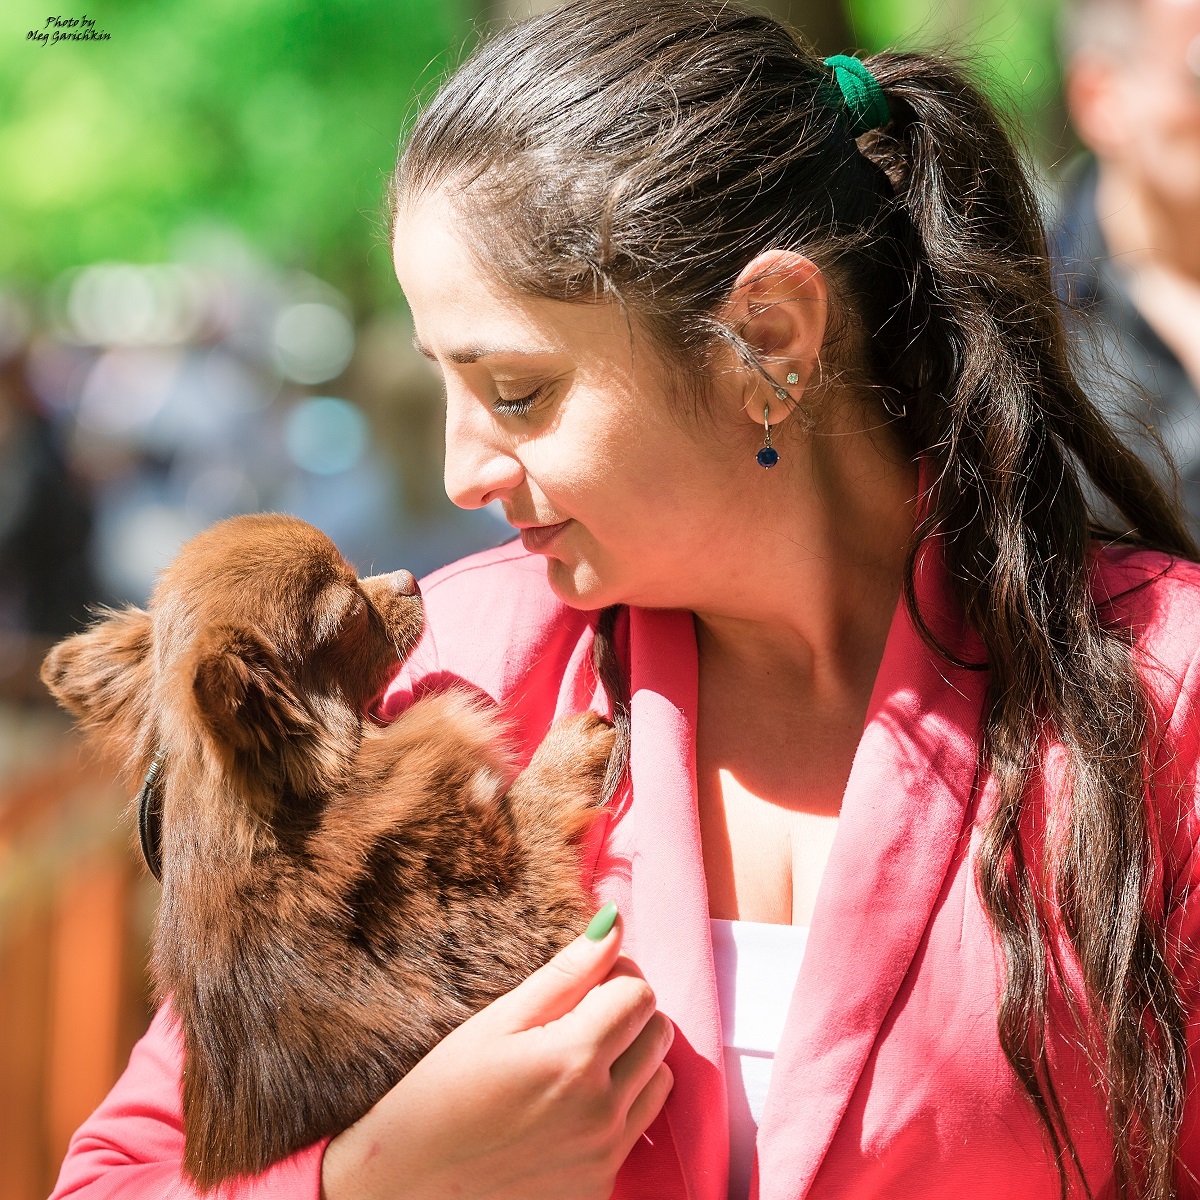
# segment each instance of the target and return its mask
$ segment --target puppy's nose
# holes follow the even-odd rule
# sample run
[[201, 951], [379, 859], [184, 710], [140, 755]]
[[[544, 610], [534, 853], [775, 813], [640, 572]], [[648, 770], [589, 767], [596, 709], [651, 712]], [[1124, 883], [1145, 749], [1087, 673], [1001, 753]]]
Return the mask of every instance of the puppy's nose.
[[391, 573], [387, 578], [390, 585], [403, 596], [416, 596], [420, 594], [419, 586], [414, 576], [407, 570], [401, 569]]

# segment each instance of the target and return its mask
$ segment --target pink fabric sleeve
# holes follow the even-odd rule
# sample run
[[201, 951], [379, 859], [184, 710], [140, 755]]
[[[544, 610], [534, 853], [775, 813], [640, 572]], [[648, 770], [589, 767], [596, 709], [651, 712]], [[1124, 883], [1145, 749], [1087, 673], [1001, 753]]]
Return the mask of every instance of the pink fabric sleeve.
[[[73, 1197], [79, 1200], [193, 1200], [201, 1195], [182, 1176], [183, 1135], [180, 1099], [182, 1048], [168, 1003], [159, 1010], [145, 1036], [134, 1047], [127, 1068], [104, 1101], [73, 1135], [51, 1200]], [[260, 1176], [237, 1179], [206, 1195], [212, 1200], [319, 1200], [321, 1192], [321, 1162], [328, 1139], [323, 1139], [275, 1164]]]

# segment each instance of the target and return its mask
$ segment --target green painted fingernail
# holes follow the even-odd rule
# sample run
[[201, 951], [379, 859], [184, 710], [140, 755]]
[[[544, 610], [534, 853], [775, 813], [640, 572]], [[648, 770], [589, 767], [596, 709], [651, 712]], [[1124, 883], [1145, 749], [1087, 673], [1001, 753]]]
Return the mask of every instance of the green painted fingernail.
[[602, 941], [611, 930], [617, 917], [618, 909], [616, 901], [608, 901], [594, 916], [585, 931], [585, 935], [591, 940], [597, 942]]

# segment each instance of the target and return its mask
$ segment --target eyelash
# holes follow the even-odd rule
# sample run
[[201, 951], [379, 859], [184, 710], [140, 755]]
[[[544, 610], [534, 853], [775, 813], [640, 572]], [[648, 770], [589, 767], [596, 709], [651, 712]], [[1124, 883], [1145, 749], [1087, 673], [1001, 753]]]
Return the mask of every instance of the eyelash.
[[528, 396], [506, 401], [498, 398], [494, 406], [494, 410], [505, 415], [519, 417], [527, 415], [546, 390], [546, 386], [544, 384]]

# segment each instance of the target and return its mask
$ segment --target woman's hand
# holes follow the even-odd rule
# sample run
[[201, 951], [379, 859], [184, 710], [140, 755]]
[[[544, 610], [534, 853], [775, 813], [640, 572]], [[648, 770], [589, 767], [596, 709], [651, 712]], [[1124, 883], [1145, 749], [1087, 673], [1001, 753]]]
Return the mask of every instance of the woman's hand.
[[449, 1034], [359, 1121], [328, 1144], [322, 1171], [323, 1200], [527, 1200], [531, 1196], [551, 1196], [565, 1200], [608, 1200], [620, 1164], [663, 1106], [674, 1080], [663, 1059], [673, 1039], [673, 1024], [656, 1010], [654, 993], [631, 961], [619, 957], [621, 922], [597, 942], [582, 934], [542, 968]]

